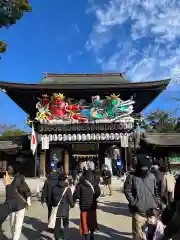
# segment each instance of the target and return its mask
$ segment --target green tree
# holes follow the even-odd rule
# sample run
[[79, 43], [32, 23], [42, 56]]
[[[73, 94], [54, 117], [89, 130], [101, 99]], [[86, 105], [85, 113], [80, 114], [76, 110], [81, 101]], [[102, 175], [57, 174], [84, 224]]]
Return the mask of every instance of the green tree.
[[0, 137], [5, 137], [18, 136], [26, 134], [24, 133], [26, 132], [22, 130], [17, 128], [16, 125], [10, 125], [4, 124], [0, 124]]
[[[7, 28], [12, 25], [14, 24], [24, 16], [24, 13], [33, 11], [32, 10], [31, 5], [30, 5], [28, 0], [1, 0], [0, 3], [0, 28], [6, 27]], [[0, 40], [0, 53], [4, 53], [6, 51], [7, 47], [7, 43], [6, 43], [2, 40]]]
[[176, 118], [171, 117], [171, 115], [169, 112], [157, 109], [157, 110], [150, 113], [144, 121], [143, 124], [142, 123], [144, 129], [148, 132], [157, 132], [161, 133], [166, 132], [175, 132], [177, 129], [178, 119]]

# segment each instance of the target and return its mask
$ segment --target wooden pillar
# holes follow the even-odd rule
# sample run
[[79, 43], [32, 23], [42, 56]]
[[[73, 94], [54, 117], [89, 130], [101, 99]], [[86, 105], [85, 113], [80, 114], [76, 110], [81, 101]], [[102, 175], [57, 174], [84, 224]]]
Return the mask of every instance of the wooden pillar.
[[127, 173], [128, 169], [128, 155], [127, 148], [124, 148], [124, 152], [125, 164], [125, 170]]
[[68, 177], [69, 171], [69, 154], [67, 150], [65, 150], [64, 153], [64, 171], [65, 175], [67, 175]]
[[40, 174], [41, 176], [45, 176], [46, 174], [46, 150], [43, 150], [40, 155]]
[[132, 159], [132, 150], [131, 146], [124, 148], [124, 154], [125, 158], [126, 168], [125, 167], [126, 171], [130, 171], [128, 170], [132, 169], [133, 164]]

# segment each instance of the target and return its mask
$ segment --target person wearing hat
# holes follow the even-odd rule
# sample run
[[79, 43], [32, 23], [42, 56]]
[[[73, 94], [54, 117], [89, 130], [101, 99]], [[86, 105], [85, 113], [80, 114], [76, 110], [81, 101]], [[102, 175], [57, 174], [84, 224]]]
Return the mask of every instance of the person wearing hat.
[[146, 214], [148, 210], [152, 208], [155, 209], [159, 207], [159, 197], [158, 190], [156, 182], [156, 179], [152, 173], [150, 173], [150, 165], [151, 165], [148, 159], [147, 158], [143, 158], [138, 160], [135, 172], [128, 175], [124, 185], [124, 193], [129, 203], [129, 208], [132, 215], [132, 225], [133, 239], [136, 240], [143, 239], [143, 237], [142, 226], [146, 223], [147, 219], [147, 215]]

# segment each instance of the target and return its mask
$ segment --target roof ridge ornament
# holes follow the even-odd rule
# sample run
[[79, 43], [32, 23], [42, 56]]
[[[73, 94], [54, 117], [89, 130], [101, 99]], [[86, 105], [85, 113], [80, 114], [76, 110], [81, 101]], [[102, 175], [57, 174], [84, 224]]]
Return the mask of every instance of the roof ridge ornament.
[[6, 93], [7, 92], [6, 89], [2, 89], [1, 88], [2, 92]]

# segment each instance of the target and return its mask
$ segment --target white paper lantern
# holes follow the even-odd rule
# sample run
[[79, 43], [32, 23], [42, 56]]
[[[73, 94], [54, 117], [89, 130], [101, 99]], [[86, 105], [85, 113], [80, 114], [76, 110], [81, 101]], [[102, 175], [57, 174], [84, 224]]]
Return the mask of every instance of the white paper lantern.
[[81, 141], [81, 134], [77, 134], [77, 141]]
[[68, 139], [68, 138], [67, 134], [63, 134], [63, 141], [67, 141]]
[[68, 141], [72, 141], [72, 137], [71, 134], [68, 134]]
[[106, 135], [103, 133], [101, 133], [100, 138], [103, 142], [106, 138]]
[[53, 141], [57, 141], [58, 139], [58, 138], [57, 134], [54, 134], [53, 137]]
[[96, 135], [95, 134], [91, 134], [91, 140], [94, 141], [96, 140]]
[[109, 133], [106, 133], [106, 140], [109, 140], [110, 138], [110, 137]]
[[82, 134], [82, 141], [86, 141], [86, 134]]
[[115, 140], [119, 140], [120, 139], [120, 135], [117, 133], [115, 133]]
[[58, 141], [62, 141], [62, 134], [58, 134]]
[[99, 133], [97, 133], [96, 136], [96, 140], [99, 141], [101, 140], [101, 137]]
[[110, 140], [114, 140], [115, 138], [115, 137], [114, 133], [111, 133], [110, 136]]
[[91, 140], [91, 136], [92, 135], [88, 134], [86, 136], [87, 141], [90, 141]]
[[53, 135], [51, 134], [48, 135], [49, 139], [49, 142], [52, 142], [53, 140]]
[[72, 137], [72, 141], [76, 141], [77, 139], [77, 138], [76, 134], [73, 134]]

